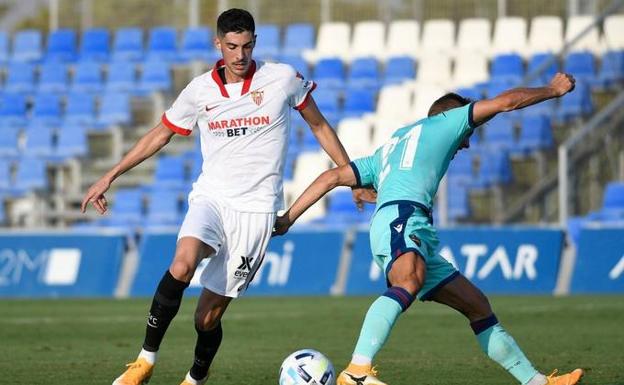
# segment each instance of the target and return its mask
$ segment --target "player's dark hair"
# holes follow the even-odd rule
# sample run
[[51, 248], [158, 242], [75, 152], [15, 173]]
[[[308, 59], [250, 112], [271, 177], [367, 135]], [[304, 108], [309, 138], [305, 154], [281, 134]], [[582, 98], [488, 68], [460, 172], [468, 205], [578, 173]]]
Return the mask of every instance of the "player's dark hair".
[[472, 100], [468, 98], [463, 97], [455, 93], [448, 93], [436, 100], [431, 106], [428, 112], [428, 117], [433, 116], [448, 110], [466, 105], [472, 102]]
[[229, 32], [241, 33], [247, 31], [251, 32], [253, 35], [255, 32], [255, 24], [253, 16], [246, 10], [235, 8], [227, 10], [220, 14], [217, 20], [217, 34], [222, 37]]

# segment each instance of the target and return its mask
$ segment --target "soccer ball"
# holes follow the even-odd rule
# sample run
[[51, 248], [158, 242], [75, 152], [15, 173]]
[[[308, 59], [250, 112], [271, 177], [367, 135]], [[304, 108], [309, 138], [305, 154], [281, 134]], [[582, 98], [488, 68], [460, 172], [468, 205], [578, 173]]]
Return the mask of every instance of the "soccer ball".
[[279, 385], [335, 385], [335, 372], [332, 363], [321, 353], [312, 349], [303, 349], [293, 353], [286, 358], [280, 367], [279, 376]]

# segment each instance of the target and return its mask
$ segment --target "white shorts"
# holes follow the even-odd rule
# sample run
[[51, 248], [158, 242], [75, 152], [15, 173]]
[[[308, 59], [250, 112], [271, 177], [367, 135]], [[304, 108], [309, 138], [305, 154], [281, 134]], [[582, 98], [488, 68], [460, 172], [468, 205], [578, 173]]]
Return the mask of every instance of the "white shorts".
[[239, 212], [228, 207], [209, 197], [196, 195], [189, 198], [189, 208], [179, 231], [178, 240], [184, 237], [195, 237], [215, 249], [215, 254], [210, 256], [200, 277], [200, 282], [203, 287], [220, 295], [235, 298], [244, 293], [263, 260], [265, 252], [269, 242], [276, 217], [276, 213], [265, 213]]

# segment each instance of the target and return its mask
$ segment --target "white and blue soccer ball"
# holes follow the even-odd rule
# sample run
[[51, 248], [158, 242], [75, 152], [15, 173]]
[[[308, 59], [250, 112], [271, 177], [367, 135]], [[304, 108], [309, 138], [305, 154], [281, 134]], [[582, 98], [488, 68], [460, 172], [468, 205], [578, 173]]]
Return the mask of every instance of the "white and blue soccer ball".
[[335, 385], [336, 378], [334, 368], [330, 360], [321, 353], [312, 349], [303, 349], [293, 353], [286, 358], [280, 367], [279, 376], [279, 385]]

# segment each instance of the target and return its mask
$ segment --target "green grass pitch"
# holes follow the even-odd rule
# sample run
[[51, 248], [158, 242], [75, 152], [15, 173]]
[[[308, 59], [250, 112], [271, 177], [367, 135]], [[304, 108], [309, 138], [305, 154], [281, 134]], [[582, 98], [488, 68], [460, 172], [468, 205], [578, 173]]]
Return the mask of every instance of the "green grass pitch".
[[[68, 385], [73, 384], [109, 384], [137, 354], [143, 338], [145, 319], [150, 300], [5, 300], [0, 301], [0, 384]], [[341, 370], [350, 357], [365, 312], [373, 297], [306, 297], [272, 298], [248, 297], [233, 302], [223, 321], [224, 337], [220, 352], [213, 365], [210, 384], [229, 385], [277, 385], [277, 373], [282, 360], [292, 351], [308, 347], [324, 352], [333, 362], [337, 370]], [[559, 298], [547, 297], [493, 297], [492, 301], [496, 314], [540, 371], [549, 372], [555, 368], [566, 371], [580, 366], [587, 371], [583, 384], [624, 385], [624, 296], [580, 297]], [[482, 354], [464, 318], [450, 309], [431, 303], [416, 303], [400, 318], [388, 343], [376, 359], [381, 379], [392, 385], [515, 384], [515, 380]], [[194, 298], [187, 297], [161, 348], [158, 365], [149, 385], [179, 384], [191, 364], [195, 338], [193, 323]]]

